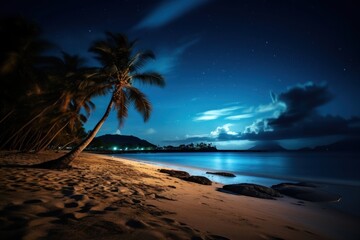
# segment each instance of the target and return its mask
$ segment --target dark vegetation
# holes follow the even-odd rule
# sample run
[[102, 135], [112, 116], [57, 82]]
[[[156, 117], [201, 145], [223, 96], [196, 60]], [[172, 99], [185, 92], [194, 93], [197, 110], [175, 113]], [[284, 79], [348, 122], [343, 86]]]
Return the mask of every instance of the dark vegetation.
[[[107, 118], [111, 110], [116, 110], [120, 126], [128, 114], [128, 108], [132, 103], [141, 114], [145, 121], [149, 119], [151, 111], [151, 104], [143, 93], [132, 84], [136, 81], [159, 86], [165, 86], [164, 78], [156, 72], [140, 72], [141, 69], [147, 61], [156, 58], [151, 51], [144, 51], [134, 52], [135, 41], [129, 41], [124, 35], [107, 32], [105, 39], [94, 42], [89, 49], [100, 63], [100, 67], [89, 67], [84, 64], [84, 59], [78, 56], [63, 52], [61, 57], [47, 55], [55, 45], [41, 38], [39, 26], [22, 18], [7, 18], [0, 20], [1, 49], [0, 58], [0, 78], [2, 86], [0, 90], [0, 150], [14, 150], [24, 152], [38, 152], [50, 148], [73, 146], [72, 150], [63, 157], [38, 166], [48, 168], [66, 168], [77, 155], [86, 148], [93, 139]], [[100, 96], [110, 94], [111, 98], [104, 114], [92, 131], [86, 133], [83, 126], [95, 106], [91, 100], [96, 96]]]
[[114, 151], [119, 151], [140, 150], [151, 150], [156, 149], [156, 145], [153, 144], [145, 140], [134, 137], [136, 136], [118, 135], [117, 135], [108, 134], [97, 137], [96, 136], [89, 146], [88, 149], [94, 151], [105, 151], [109, 150]]

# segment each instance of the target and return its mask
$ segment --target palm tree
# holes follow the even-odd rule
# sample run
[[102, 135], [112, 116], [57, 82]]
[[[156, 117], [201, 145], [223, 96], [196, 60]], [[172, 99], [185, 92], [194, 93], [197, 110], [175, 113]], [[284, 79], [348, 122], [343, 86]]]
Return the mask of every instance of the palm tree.
[[111, 93], [111, 97], [104, 114], [94, 128], [80, 144], [68, 153], [57, 159], [37, 165], [37, 167], [62, 169], [69, 167], [71, 162], [87, 147], [94, 138], [109, 115], [112, 109], [117, 110], [117, 117], [121, 126], [128, 115], [128, 108], [130, 103], [133, 103], [136, 109], [142, 116], [145, 122], [149, 119], [152, 108], [148, 98], [137, 88], [132, 84], [137, 81], [145, 84], [149, 84], [163, 87], [165, 84], [164, 78], [158, 73], [154, 72], [140, 72], [141, 68], [150, 60], [155, 58], [154, 54], [150, 51], [141, 51], [133, 53], [136, 41], [129, 41], [125, 35], [121, 34], [114, 34], [107, 31], [105, 40], [97, 41], [90, 47], [89, 51], [95, 53], [97, 58], [102, 66], [92, 78], [91, 85], [95, 87], [97, 92], [106, 93]]
[[[16, 122], [16, 125], [11, 127], [8, 136], [2, 146], [8, 146], [8, 148], [16, 149], [20, 151], [33, 151], [37, 152], [43, 150], [66, 128], [72, 129], [77, 122], [81, 125], [85, 122], [91, 110], [95, 107], [90, 98], [97, 94], [93, 91], [90, 91], [94, 88], [86, 83], [93, 73], [94, 69], [83, 66], [84, 60], [76, 55], [73, 56], [63, 52], [62, 58], [54, 57], [47, 57], [45, 62], [41, 68], [43, 74], [47, 77], [47, 81], [43, 84], [41, 93], [35, 95], [27, 96], [26, 101], [21, 106], [24, 110], [19, 113], [26, 113], [21, 119], [26, 123]], [[87, 115], [81, 113], [82, 108]]]

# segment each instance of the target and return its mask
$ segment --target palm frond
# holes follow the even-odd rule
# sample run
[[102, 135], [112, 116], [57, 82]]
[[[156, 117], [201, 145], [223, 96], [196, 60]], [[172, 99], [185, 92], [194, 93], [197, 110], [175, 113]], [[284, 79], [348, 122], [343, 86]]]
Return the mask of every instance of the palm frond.
[[149, 50], [142, 52], [138, 52], [138, 53], [134, 55], [130, 61], [129, 66], [131, 72], [134, 72], [139, 70], [146, 65], [147, 62], [155, 59], [155, 56], [153, 52]]
[[123, 126], [124, 122], [124, 121], [128, 116], [128, 106], [129, 102], [128, 100], [127, 93], [123, 90], [119, 90], [115, 95], [114, 100], [115, 104], [115, 108], [117, 112], [117, 117], [119, 122], [119, 126]]
[[146, 121], [149, 119], [151, 113], [152, 107], [149, 101], [145, 95], [138, 89], [134, 87], [127, 87], [126, 89], [128, 92], [128, 97], [130, 101], [134, 103], [136, 109], [142, 116], [145, 122]]
[[132, 79], [137, 80], [145, 84], [155, 85], [158, 86], [163, 87], [165, 86], [165, 82], [164, 78], [161, 74], [154, 72], [146, 72], [144, 73], [137, 73], [133, 75], [132, 74]]

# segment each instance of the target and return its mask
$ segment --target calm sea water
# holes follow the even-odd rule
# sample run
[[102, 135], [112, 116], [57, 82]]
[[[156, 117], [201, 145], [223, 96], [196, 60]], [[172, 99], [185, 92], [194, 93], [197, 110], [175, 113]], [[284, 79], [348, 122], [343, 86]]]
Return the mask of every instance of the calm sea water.
[[[213, 181], [224, 184], [243, 183], [254, 183], [269, 186], [283, 182], [289, 182], [305, 181], [317, 183], [328, 191], [338, 193], [343, 197], [340, 203], [328, 203], [329, 206], [360, 217], [360, 153], [295, 153], [297, 152], [255, 153], [216, 152], [214, 153], [148, 153], [126, 154], [116, 154], [112, 156], [116, 157], [125, 158], [137, 161], [146, 162], [163, 167], [187, 171], [192, 175], [201, 175], [207, 177]], [[231, 172], [237, 175], [234, 179], [220, 176], [206, 174], [206, 171], [222, 171]]]
[[[116, 156], [152, 163], [163, 166], [168, 166], [180, 169], [186, 168], [199, 174], [204, 175], [206, 171], [222, 171], [231, 172], [242, 176], [255, 177], [263, 179], [282, 179], [298, 181], [302, 180], [360, 186], [360, 153], [299, 153], [293, 152], [255, 153], [217, 152], [213, 153], [154, 153], [120, 154]], [[234, 178], [217, 177], [218, 182], [227, 183], [238, 182], [238, 179]]]

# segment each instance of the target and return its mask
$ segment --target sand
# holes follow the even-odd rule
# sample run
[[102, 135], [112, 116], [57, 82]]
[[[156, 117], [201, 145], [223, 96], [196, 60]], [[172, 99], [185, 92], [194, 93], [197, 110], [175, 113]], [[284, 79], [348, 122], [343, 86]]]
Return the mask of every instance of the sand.
[[[25, 168], [0, 168], [0, 239], [151, 239], [300, 239], [360, 239], [359, 218], [326, 208], [323, 204], [306, 202], [287, 197], [276, 200], [269, 200], [229, 194], [217, 190], [223, 186], [214, 182], [212, 186], [205, 186], [171, 177], [158, 171], [158, 167], [148, 164], [114, 158], [110, 156], [83, 153], [73, 164], [73, 169], [61, 171]], [[0, 165], [17, 163], [28, 164], [54, 158], [62, 153], [46, 152], [38, 155], [28, 154], [17, 154], [0, 152]]]

